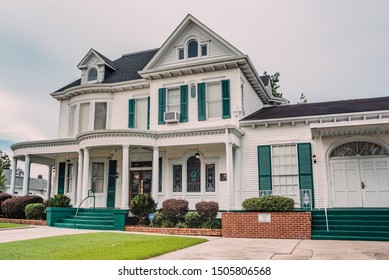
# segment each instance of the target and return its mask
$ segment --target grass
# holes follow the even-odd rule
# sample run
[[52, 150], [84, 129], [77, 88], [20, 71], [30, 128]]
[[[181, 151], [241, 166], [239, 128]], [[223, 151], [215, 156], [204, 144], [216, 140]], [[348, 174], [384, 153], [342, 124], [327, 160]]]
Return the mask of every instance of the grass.
[[0, 229], [14, 228], [23, 227], [27, 227], [27, 226], [22, 224], [8, 223], [0, 223]]
[[0, 243], [0, 260], [142, 260], [205, 242], [207, 239], [200, 238], [196, 238], [165, 236], [142, 235], [136, 234], [114, 233], [107, 233], [102, 232], [98, 233], [68, 235], [19, 241], [4, 243]]

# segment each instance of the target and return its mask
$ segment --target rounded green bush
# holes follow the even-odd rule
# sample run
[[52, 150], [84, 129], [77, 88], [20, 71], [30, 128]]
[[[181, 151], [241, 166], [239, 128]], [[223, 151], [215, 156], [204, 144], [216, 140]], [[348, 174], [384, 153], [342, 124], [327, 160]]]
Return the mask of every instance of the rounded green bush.
[[145, 225], [147, 222], [147, 218], [148, 214], [153, 213], [155, 212], [157, 204], [155, 202], [151, 195], [147, 194], [139, 194], [132, 199], [130, 205], [130, 209], [131, 213], [139, 218], [139, 224]]
[[14, 198], [10, 198], [6, 200], [1, 204], [2, 210], [6, 218], [9, 218], [22, 219], [26, 218], [25, 213], [25, 207], [30, 204], [35, 203], [43, 203], [43, 199], [41, 197], [33, 195], [28, 195], [26, 196], [22, 196]]
[[276, 196], [264, 196], [260, 197], [250, 198], [243, 201], [242, 206], [245, 210], [249, 211], [262, 212], [289, 212], [294, 211], [294, 200], [290, 198], [286, 197]]
[[31, 203], [33, 204], [28, 204], [25, 208], [25, 214], [27, 219], [36, 220], [44, 220], [45, 218], [45, 207], [43, 203]]
[[4, 201], [8, 199], [13, 198], [13, 196], [7, 193], [0, 193], [0, 216], [4, 215], [3, 214], [2, 210], [1, 209], [1, 205]]
[[205, 202], [207, 201], [204, 201], [196, 203], [195, 207], [201, 219], [206, 220], [210, 220], [215, 219], [218, 213], [219, 207], [218, 203], [213, 201]]
[[165, 217], [170, 220], [173, 224], [175, 224], [179, 222], [183, 222], [184, 220], [185, 215], [187, 214], [189, 209], [188, 206], [189, 205], [188, 201], [180, 199], [168, 199], [163, 202], [162, 206], [162, 210], [161, 210]]
[[185, 223], [186, 227], [191, 228], [200, 228], [201, 226], [202, 221], [198, 213], [196, 212], [190, 212], [185, 215]]

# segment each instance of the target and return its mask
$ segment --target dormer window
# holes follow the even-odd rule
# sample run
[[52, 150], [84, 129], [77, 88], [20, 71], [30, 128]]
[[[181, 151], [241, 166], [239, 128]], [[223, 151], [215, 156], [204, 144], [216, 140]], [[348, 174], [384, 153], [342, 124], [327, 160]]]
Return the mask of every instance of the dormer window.
[[96, 81], [98, 76], [98, 72], [96, 68], [90, 68], [88, 72], [88, 81]]
[[198, 44], [197, 40], [193, 39], [189, 41], [187, 45], [188, 57], [189, 58], [198, 57]]

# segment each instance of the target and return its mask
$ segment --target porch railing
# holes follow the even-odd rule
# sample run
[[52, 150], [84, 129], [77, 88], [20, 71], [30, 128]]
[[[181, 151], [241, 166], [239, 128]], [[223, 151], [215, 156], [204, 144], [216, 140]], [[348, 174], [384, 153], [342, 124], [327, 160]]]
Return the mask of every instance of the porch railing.
[[92, 197], [93, 199], [93, 211], [95, 211], [95, 204], [96, 200], [95, 193], [92, 189], [89, 189], [88, 192], [88, 196], [82, 200], [77, 209], [76, 212], [74, 220], [74, 228], [76, 228], [77, 217], [79, 212], [79, 210], [81, 207], [83, 203], [83, 202]]

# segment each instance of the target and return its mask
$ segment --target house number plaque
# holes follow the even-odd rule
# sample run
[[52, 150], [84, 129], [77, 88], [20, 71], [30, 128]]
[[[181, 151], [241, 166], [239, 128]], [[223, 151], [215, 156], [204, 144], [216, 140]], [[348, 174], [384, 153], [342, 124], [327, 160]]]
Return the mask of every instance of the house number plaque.
[[261, 223], [270, 223], [271, 221], [271, 214], [269, 213], [267, 214], [258, 214], [258, 222]]

